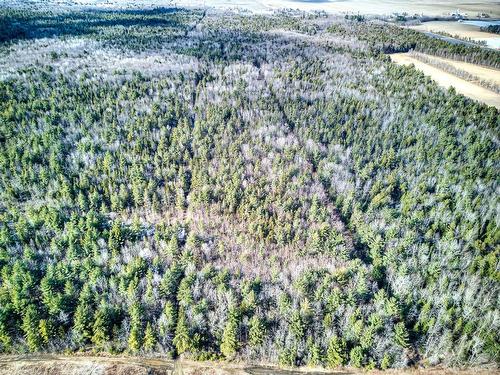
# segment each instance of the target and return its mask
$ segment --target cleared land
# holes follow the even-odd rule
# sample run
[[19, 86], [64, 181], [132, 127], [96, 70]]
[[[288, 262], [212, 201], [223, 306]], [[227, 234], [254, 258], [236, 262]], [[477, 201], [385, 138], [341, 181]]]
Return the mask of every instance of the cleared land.
[[[308, 11], [315, 10], [321, 10], [334, 13], [358, 12], [364, 14], [390, 14], [394, 12], [420, 13], [437, 16], [447, 15], [459, 9], [463, 12], [468, 12], [471, 16], [484, 12], [488, 13], [493, 17], [500, 17], [500, 8], [497, 1], [489, 0], [476, 0], [466, 1], [440, 0], [436, 1], [424, 0], [417, 2], [402, 0], [277, 0], [177, 0], [170, 2], [180, 6], [204, 6], [222, 8], [240, 8], [258, 12], [265, 12], [283, 8], [299, 9]], [[160, 0], [44, 0], [38, 0], [38, 4], [48, 4], [65, 5], [76, 4], [88, 6], [99, 6], [108, 8], [128, 6], [135, 7], [141, 7], [150, 5], [165, 6], [170, 1]], [[21, 0], [9, 0], [13, 3], [25, 3]]]
[[469, 38], [475, 41], [485, 41], [491, 48], [500, 48], [500, 38], [498, 35], [481, 31], [479, 26], [470, 24], [455, 22], [457, 21], [429, 21], [415, 26], [411, 26], [410, 28], [421, 31], [432, 32], [438, 32], [436, 33], [444, 32], [462, 38]]
[[464, 71], [479, 78], [479, 79], [492, 82], [500, 86], [500, 70], [492, 68], [480, 66], [475, 64], [434, 56], [426, 55], [436, 61], [451, 65], [457, 69]]
[[393, 12], [422, 13], [430, 15], [443, 15], [456, 11], [458, 7], [463, 12], [468, 12], [474, 15], [481, 12], [487, 12], [494, 16], [500, 15], [500, 10], [496, 1], [460, 1], [442, 0], [438, 1], [424, 0], [419, 2], [399, 0], [383, 0], [379, 1], [369, 0], [343, 0], [331, 1], [319, 0], [313, 1], [301, 0], [262, 0], [261, 2], [267, 6], [277, 8], [281, 7], [298, 8], [308, 10], [316, 10], [321, 9], [333, 12], [359, 12], [363, 14], [389, 14]]
[[[432, 78], [437, 84], [445, 88], [454, 87], [457, 92], [463, 95], [486, 104], [500, 109], [500, 95], [494, 92], [484, 88], [472, 82], [467, 81], [447, 72], [418, 60], [406, 53], [390, 54], [392, 61], [398, 64], [407, 65], [413, 64], [416, 68]], [[499, 74], [498, 70], [476, 66], [472, 64], [453, 62], [455, 64], [459, 64], [461, 70], [465, 70], [479, 77], [486, 77], [490, 80], [495, 80], [497, 83], [499, 79]], [[447, 59], [438, 59], [449, 63], [451, 62]]]
[[31, 356], [8, 356], [0, 357], [0, 375], [36, 375], [40, 374], [63, 375], [69, 374], [78, 375], [161, 375], [284, 375], [353, 375], [357, 374], [374, 375], [466, 375], [470, 374], [481, 375], [491, 373], [486, 370], [454, 370], [433, 368], [427, 369], [390, 370], [384, 372], [343, 369], [328, 371], [320, 369], [302, 369], [287, 370], [269, 366], [255, 366], [239, 364], [221, 364], [214, 362], [173, 361], [169, 360], [140, 358], [134, 357], [106, 357], [76, 356], [35, 355]]

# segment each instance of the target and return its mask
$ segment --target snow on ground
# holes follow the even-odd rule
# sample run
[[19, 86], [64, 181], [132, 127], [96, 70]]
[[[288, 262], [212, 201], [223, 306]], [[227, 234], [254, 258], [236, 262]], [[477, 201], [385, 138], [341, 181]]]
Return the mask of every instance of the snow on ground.
[[483, 12], [488, 13], [493, 17], [500, 17], [500, 8], [496, 0], [423, 0], [419, 1], [401, 0], [34, 0], [30, 1], [20, 0], [8, 0], [3, 3], [22, 5], [31, 4], [65, 6], [77, 5], [84, 6], [94, 6], [106, 8], [132, 8], [168, 6], [176, 5], [186, 7], [211, 7], [227, 9], [236, 9], [246, 10], [258, 13], [268, 12], [283, 8], [296, 9], [308, 11], [322, 10], [331, 13], [389, 14], [396, 12], [400, 13], [405, 12], [411, 14], [440, 15], [447, 15], [458, 10], [473, 16]]

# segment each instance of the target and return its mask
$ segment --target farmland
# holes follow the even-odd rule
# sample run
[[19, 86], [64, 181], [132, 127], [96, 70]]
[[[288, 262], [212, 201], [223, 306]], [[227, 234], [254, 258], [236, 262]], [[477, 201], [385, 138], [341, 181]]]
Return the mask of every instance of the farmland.
[[441, 33], [445, 33], [453, 36], [457, 36], [464, 39], [469, 39], [478, 42], [484, 42], [486, 46], [493, 48], [500, 49], [500, 36], [496, 34], [486, 32], [480, 30], [480, 22], [484, 23], [486, 25], [490, 23], [486, 21], [479, 21], [469, 23], [465, 22], [447, 21], [429, 21], [416, 26], [411, 26], [412, 29], [416, 30]]
[[[500, 94], [490, 89], [482, 87], [478, 82], [470, 82], [454, 74], [447, 72], [441, 68], [434, 66], [434, 64], [422, 61], [407, 53], [389, 55], [395, 63], [407, 65], [413, 65], [419, 70], [431, 78], [444, 88], [448, 88], [453, 87], [457, 92], [473, 99], [500, 109]], [[452, 60], [434, 57], [429, 58], [438, 64], [443, 63], [450, 64], [475, 76], [481, 77], [483, 79], [494, 81], [498, 87], [500, 84], [500, 72], [496, 69], [490, 69], [462, 62], [457, 62]]]

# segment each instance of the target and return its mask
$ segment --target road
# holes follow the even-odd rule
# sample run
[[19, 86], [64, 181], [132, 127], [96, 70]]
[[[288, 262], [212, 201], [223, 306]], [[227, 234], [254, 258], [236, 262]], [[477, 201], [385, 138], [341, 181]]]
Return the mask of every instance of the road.
[[486, 49], [490, 49], [492, 48], [475, 43], [447, 36], [427, 31], [420, 31], [422, 32], [426, 35], [434, 38], [449, 42], [449, 43], [458, 45], [459, 44], [470, 46], [488, 48]]

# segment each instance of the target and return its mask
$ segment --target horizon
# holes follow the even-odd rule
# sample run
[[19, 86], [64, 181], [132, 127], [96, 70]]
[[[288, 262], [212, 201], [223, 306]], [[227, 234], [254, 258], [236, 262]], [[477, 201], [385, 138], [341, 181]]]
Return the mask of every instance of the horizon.
[[[136, 0], [118, 0], [114, 1], [104, 0], [38, 0], [39, 4], [46, 6], [84, 6], [104, 8], [117, 8], [128, 7], [141, 8], [155, 6], [204, 7], [223, 9], [237, 9], [250, 11], [256, 13], [266, 13], [281, 9], [290, 9], [304, 11], [323, 11], [332, 14], [358, 13], [368, 15], [386, 15], [394, 13], [422, 14], [428, 16], [445, 16], [458, 11], [472, 17], [476, 16], [481, 13], [486, 13], [495, 18], [500, 17], [500, 7], [493, 7], [497, 2], [490, 0], [457, 1], [445, 0], [436, 1], [426, 0], [416, 3], [399, 0], [383, 0], [379, 1], [369, 0]], [[5, 5], [20, 5], [24, 7], [37, 2], [36, 0], [27, 4], [21, 0], [5, 1]]]

